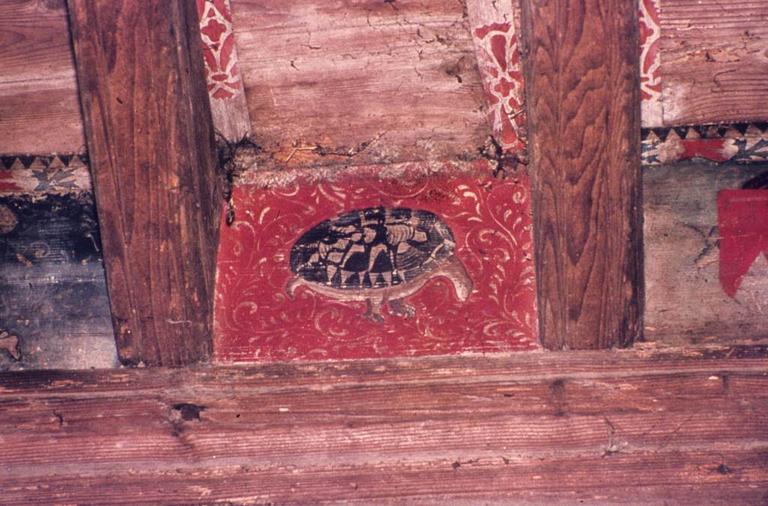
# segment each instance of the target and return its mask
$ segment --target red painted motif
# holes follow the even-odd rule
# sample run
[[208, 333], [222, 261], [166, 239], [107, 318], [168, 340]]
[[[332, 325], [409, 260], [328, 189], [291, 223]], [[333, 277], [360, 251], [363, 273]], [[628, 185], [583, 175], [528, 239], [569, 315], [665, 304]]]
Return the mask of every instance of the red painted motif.
[[23, 189], [18, 183], [11, 170], [0, 170], [0, 194], [17, 192]]
[[525, 142], [524, 87], [518, 37], [511, 22], [507, 21], [487, 24], [476, 28], [473, 32], [480, 67], [489, 108], [489, 115], [495, 138], [503, 148], [516, 152], [524, 152]]
[[735, 297], [743, 279], [762, 252], [768, 261], [768, 190], [739, 190], [721, 190], [718, 195], [718, 220], [720, 236], [720, 263], [719, 276], [722, 287], [728, 296]]
[[208, 88], [211, 97], [217, 99], [229, 99], [242, 91], [242, 82], [238, 72], [235, 51], [235, 41], [229, 0], [197, 0], [197, 7], [200, 20], [200, 29], [203, 42], [203, 50]]
[[[532, 257], [529, 182], [522, 174], [518, 179], [496, 180], [487, 175], [490, 171], [486, 163], [478, 163], [471, 172], [446, 163], [437, 173], [426, 173], [417, 163], [400, 166], [396, 177], [380, 178], [381, 167], [355, 168], [354, 174], [319, 183], [303, 176], [280, 188], [237, 186], [233, 194], [238, 217], [232, 227], [222, 226], [216, 301], [216, 357], [224, 361], [362, 358], [536, 349], [535, 283]], [[384, 308], [382, 324], [365, 319], [366, 302], [345, 302], [329, 298], [305, 287], [300, 287], [292, 300], [286, 293], [286, 285], [293, 276], [288, 262], [293, 243], [316, 224], [350, 211], [376, 206], [403, 207], [433, 212], [449, 226], [456, 240], [456, 256], [468, 272], [475, 288], [464, 303], [458, 299], [448, 278], [434, 277], [405, 301], [416, 309], [413, 318], [401, 317]]]
[[662, 90], [658, 72], [660, 64], [659, 58], [660, 34], [660, 25], [658, 0], [640, 0], [639, 4], [641, 55], [641, 99], [646, 100], [657, 99], [660, 95]]
[[682, 150], [679, 156], [679, 161], [690, 160], [696, 158], [701, 158], [716, 162], [725, 162], [731, 158], [726, 149], [730, 141], [726, 139], [684, 139], [680, 141]]
[[661, 32], [660, 23], [659, 0], [639, 0], [640, 66], [640, 89], [643, 126], [652, 127], [661, 126], [663, 122], [661, 96], [662, 98], [662, 86], [660, 72], [660, 38]]

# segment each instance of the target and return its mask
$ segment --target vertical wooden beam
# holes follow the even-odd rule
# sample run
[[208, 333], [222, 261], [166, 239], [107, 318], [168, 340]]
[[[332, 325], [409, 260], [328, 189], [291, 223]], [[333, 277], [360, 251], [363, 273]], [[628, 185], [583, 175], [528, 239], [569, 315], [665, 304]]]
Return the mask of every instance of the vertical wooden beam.
[[204, 74], [198, 21], [194, 2], [183, 0], [104, 1], [94, 0], [68, 0], [81, 100], [99, 218], [113, 321], [120, 360], [127, 364], [179, 365], [207, 359], [212, 348], [212, 312], [219, 206], [214, 137]]
[[527, 59], [526, 78], [530, 147], [533, 179], [535, 243], [541, 340], [544, 346], [551, 349], [590, 349], [629, 345], [640, 335], [643, 298], [642, 227], [640, 152], [639, 50], [637, 28], [637, 5], [635, 0], [522, 0]]

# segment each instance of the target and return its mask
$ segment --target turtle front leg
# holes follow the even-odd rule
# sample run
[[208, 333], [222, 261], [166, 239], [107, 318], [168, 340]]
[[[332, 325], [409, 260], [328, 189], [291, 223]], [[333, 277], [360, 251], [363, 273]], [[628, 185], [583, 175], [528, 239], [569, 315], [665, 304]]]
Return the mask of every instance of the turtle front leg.
[[384, 323], [384, 318], [381, 313], [381, 300], [374, 300], [369, 298], [367, 301], [367, 310], [363, 316], [369, 320], [374, 323]]
[[389, 307], [391, 312], [396, 315], [408, 319], [413, 318], [417, 312], [413, 306], [406, 303], [401, 299], [393, 299], [388, 302]]

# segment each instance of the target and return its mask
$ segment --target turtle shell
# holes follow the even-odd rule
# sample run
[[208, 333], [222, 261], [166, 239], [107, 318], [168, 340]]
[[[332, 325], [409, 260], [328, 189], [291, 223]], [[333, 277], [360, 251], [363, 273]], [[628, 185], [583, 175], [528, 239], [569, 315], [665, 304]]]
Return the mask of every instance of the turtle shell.
[[293, 272], [308, 281], [342, 289], [369, 289], [384, 288], [405, 283], [425, 272], [432, 270], [453, 254], [455, 247], [454, 237], [448, 226], [434, 214], [428, 211], [397, 208], [376, 207], [351, 211], [332, 219], [321, 222], [302, 235], [291, 248], [290, 265]]

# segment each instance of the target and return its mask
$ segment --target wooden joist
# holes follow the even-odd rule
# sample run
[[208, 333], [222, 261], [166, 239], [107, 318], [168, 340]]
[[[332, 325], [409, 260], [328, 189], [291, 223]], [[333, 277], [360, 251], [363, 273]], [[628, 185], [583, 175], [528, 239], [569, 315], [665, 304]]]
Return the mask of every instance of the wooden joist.
[[530, 150], [533, 176], [535, 253], [539, 299], [540, 336], [543, 344], [550, 349], [583, 349], [630, 345], [640, 334], [643, 294], [641, 203], [637, 28], [635, 3], [629, 0], [523, 0], [523, 21], [527, 47], [527, 94]]
[[95, 191], [114, 326], [120, 360], [128, 364], [180, 365], [208, 358], [212, 345], [213, 286], [220, 205], [211, 114], [206, 89], [195, 4], [187, 1], [109, 2], [70, 0], [69, 6], [80, 93]]
[[768, 443], [768, 360], [765, 347], [516, 354], [491, 357], [474, 356], [240, 367], [109, 371], [0, 373], [1, 436], [0, 483], [3, 504], [113, 502], [294, 504], [347, 501], [369, 504], [400, 502], [436, 504], [572, 503], [582, 501], [598, 503], [758, 504], [766, 499]]

